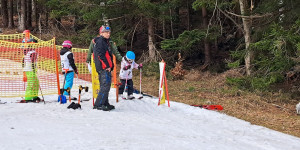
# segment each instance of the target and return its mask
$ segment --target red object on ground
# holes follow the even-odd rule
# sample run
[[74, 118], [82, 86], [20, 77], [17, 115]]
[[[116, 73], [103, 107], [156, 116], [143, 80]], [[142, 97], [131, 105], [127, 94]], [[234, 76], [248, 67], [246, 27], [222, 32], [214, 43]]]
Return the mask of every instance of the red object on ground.
[[193, 106], [198, 107], [210, 110], [223, 110], [223, 107], [220, 105], [190, 105]]

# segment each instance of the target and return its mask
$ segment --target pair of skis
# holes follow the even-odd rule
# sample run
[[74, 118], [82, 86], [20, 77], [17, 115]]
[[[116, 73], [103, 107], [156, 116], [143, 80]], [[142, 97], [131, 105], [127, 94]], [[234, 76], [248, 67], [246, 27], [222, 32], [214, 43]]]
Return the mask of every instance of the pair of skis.
[[0, 99], [0, 104], [6, 104], [8, 102], [1, 102], [1, 101]]
[[34, 101], [30, 100], [26, 100], [22, 99], [24, 100], [20, 100], [15, 103], [41, 103], [41, 102], [45, 103], [45, 101], [43, 100], [38, 100]]

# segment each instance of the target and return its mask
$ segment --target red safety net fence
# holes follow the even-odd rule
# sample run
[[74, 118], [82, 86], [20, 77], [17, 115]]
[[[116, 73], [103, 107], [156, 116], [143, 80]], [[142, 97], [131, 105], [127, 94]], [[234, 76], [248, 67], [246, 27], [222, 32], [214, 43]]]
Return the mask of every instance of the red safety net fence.
[[[55, 38], [48, 41], [44, 41], [29, 33], [24, 33], [22, 34], [18, 34], [0, 35], [0, 97], [25, 97], [47, 95], [60, 94], [60, 89], [63, 86], [64, 76], [62, 72], [60, 61], [60, 49], [63, 47], [55, 45]], [[79, 74], [74, 79], [74, 84], [71, 93], [78, 93], [79, 86], [91, 86], [91, 75], [89, 72], [85, 62], [87, 55], [88, 49], [72, 48], [72, 51], [74, 55], [75, 63], [78, 69]], [[36, 43], [27, 43], [27, 40], [32, 38], [38, 41]], [[25, 75], [27, 77], [27, 81], [23, 80]], [[25, 40], [25, 44], [21, 42]]]

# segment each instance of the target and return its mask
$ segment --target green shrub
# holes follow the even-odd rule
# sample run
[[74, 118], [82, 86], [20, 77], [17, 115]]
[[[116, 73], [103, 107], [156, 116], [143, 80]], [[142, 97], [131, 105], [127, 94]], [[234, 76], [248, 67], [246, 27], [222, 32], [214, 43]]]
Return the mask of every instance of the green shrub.
[[[155, 76], [158, 80], [160, 76], [159, 62], [152, 62], [148, 64], [144, 64], [143, 69], [143, 75], [148, 76]], [[170, 71], [172, 68], [172, 67], [166, 64], [165, 70], [166, 72], [167, 79], [171, 78], [172, 76], [170, 75]]]
[[[252, 72], [251, 76], [239, 78], [227, 78], [227, 83], [234, 86], [244, 89], [255, 90], [259, 90], [263, 91], [268, 90], [271, 85], [275, 83], [279, 83], [284, 81], [284, 74], [292, 68], [296, 63], [291, 59], [299, 56], [299, 50], [300, 36], [296, 33], [300, 26], [295, 25], [289, 29], [285, 29], [281, 26], [277, 24], [272, 24], [268, 30], [264, 32], [264, 36], [258, 41], [250, 44], [249, 49], [254, 52], [252, 63]], [[228, 67], [232, 68], [236, 68], [243, 65], [244, 59], [246, 53], [245, 49], [240, 51], [232, 51], [231, 56], [235, 59], [232, 63], [228, 63]]]
[[189, 87], [188, 90], [190, 92], [194, 92], [195, 91], [195, 87]]
[[251, 91], [258, 90], [263, 91], [267, 91], [272, 84], [282, 82], [284, 81], [284, 76], [280, 74], [276, 74], [275, 72], [275, 74], [264, 76], [253, 76], [237, 78], [228, 78], [226, 79], [226, 83], [231, 86], [235, 87], [239, 89]]

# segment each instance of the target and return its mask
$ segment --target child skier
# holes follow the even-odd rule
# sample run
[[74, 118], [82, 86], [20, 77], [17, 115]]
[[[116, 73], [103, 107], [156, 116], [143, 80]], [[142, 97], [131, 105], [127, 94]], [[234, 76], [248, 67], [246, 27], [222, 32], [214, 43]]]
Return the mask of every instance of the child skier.
[[[133, 68], [137, 69], [141, 69], [142, 68], [142, 64], [139, 64], [135, 63], [135, 53], [131, 51], [128, 51], [124, 57], [122, 58], [121, 65], [120, 75], [119, 75], [121, 83], [122, 83], [120, 87], [119, 88], [119, 94], [122, 94], [126, 88], [125, 85], [126, 84], [128, 88], [128, 95], [127, 99], [134, 99], [133, 94], [133, 89], [132, 72]], [[126, 99], [126, 97], [123, 97], [123, 94], [122, 97], [124, 99]]]
[[[25, 101], [23, 102], [38, 102], [42, 100], [38, 97], [39, 84], [39, 81], [36, 72], [37, 72], [36, 67], [36, 63], [38, 54], [37, 53], [34, 48], [31, 48], [33, 47], [27, 45], [24, 49], [24, 56], [22, 65], [23, 69], [23, 81], [28, 83], [27, 84], [25, 95]], [[23, 39], [22, 43], [37, 43], [37, 40], [36, 40], [32, 38], [27, 40], [25, 39]]]
[[[72, 42], [68, 40], [67, 40], [62, 43], [63, 48], [60, 51], [61, 62], [62, 70], [63, 75], [64, 73], [65, 78], [65, 82], [64, 89], [70, 88], [70, 91], [73, 85], [74, 73], [78, 74], [77, 68], [74, 61], [73, 53], [71, 52], [72, 46]], [[69, 95], [70, 96], [68, 92], [64, 91], [63, 95], [66, 95], [66, 99], [69, 99]], [[70, 98], [73, 100], [77, 100], [77, 98], [73, 97]], [[67, 69], [67, 72], [64, 71]]]

